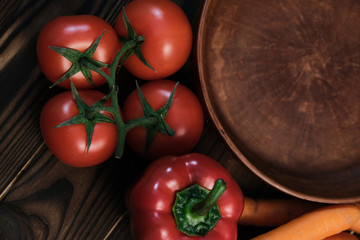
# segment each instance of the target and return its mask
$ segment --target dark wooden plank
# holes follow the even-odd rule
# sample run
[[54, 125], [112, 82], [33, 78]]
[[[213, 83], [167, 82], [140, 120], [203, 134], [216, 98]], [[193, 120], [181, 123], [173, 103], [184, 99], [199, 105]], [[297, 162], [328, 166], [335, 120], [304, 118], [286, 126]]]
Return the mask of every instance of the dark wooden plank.
[[44, 147], [37, 158], [23, 174], [5, 197], [0, 205], [4, 211], [0, 211], [0, 219], [11, 219], [15, 224], [7, 230], [11, 236], [17, 232], [24, 234], [29, 237], [23, 239], [104, 239], [118, 220], [126, 211], [124, 203], [124, 196], [127, 188], [141, 170], [138, 160], [129, 161], [131, 156], [126, 156], [127, 161], [111, 159], [106, 163], [96, 167], [88, 168], [73, 168], [61, 163]]

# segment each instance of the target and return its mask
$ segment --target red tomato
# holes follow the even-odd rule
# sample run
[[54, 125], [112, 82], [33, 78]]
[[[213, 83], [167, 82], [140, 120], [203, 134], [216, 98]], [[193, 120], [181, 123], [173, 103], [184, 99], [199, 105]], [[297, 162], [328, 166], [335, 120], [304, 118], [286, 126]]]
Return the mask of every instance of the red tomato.
[[[37, 43], [37, 54], [40, 67], [47, 79], [54, 83], [62, 77], [69, 69], [73, 64], [60, 54], [49, 48], [49, 46], [64, 47], [74, 49], [83, 52], [90, 47], [95, 40], [105, 31], [105, 32], [93, 56], [94, 59], [104, 63], [110, 64], [114, 58], [120, 47], [117, 36], [113, 28], [104, 20], [98, 17], [90, 15], [78, 15], [74, 16], [65, 16], [54, 19], [45, 26], [40, 33]], [[76, 89], [93, 88], [85, 78], [81, 72], [79, 72], [71, 77]], [[97, 73], [92, 72], [92, 79], [95, 86], [102, 85], [107, 81]], [[57, 85], [70, 90], [70, 82], [68, 79]], [[109, 69], [105, 69], [105, 72], [109, 73]]]
[[[138, 36], [144, 36], [145, 40], [141, 46], [142, 52], [145, 58], [156, 71], [156, 72], [146, 66], [133, 54], [125, 63], [125, 68], [136, 77], [145, 80], [150, 80], [166, 78], [179, 70], [184, 64], [189, 56], [192, 45], [192, 31], [190, 23], [182, 9], [175, 3], [169, 0], [134, 0], [125, 6], [125, 12], [130, 22]], [[128, 36], [123, 21], [121, 11], [115, 23], [115, 31], [121, 36]]]
[[[145, 152], [146, 129], [143, 127], [136, 127], [129, 131], [126, 138], [130, 148], [139, 155], [148, 159], [155, 159], [163, 156], [172, 155], [181, 155], [190, 151], [198, 142], [202, 133], [204, 122], [202, 107], [199, 101], [192, 91], [184, 86], [179, 84], [176, 89], [173, 102], [165, 119], [166, 123], [175, 131], [175, 135], [171, 136], [158, 132], [155, 137], [149, 149]], [[146, 83], [140, 87], [145, 97], [154, 110], [160, 109], [167, 101], [176, 83], [169, 80], [158, 80]], [[143, 109], [137, 91], [133, 90], [125, 100], [123, 109], [124, 122], [144, 116]]]
[[[84, 167], [93, 166], [102, 163], [113, 155], [115, 151], [117, 139], [117, 129], [115, 124], [109, 123], [96, 123], [89, 151], [87, 154], [87, 141], [85, 128], [85, 124], [77, 124], [56, 128], [54, 127], [70, 119], [79, 113], [78, 109], [72, 95], [71, 91], [66, 91], [52, 97], [43, 107], [40, 118], [40, 126], [43, 137], [48, 147], [59, 160], [69, 165], [77, 167]], [[80, 96], [89, 106], [104, 97], [104, 94], [95, 90], [78, 90]], [[105, 105], [110, 106], [109, 100]], [[105, 112], [104, 114], [111, 116], [111, 114]]]

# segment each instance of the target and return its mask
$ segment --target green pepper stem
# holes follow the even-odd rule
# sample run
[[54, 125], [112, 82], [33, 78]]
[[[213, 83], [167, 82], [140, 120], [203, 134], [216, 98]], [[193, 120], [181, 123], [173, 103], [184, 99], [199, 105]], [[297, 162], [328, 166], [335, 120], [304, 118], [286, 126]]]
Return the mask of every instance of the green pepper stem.
[[211, 190], [204, 200], [195, 205], [192, 209], [193, 212], [202, 216], [206, 215], [209, 211], [213, 205], [215, 205], [217, 201], [220, 197], [225, 191], [227, 187], [226, 182], [222, 179], [217, 179], [215, 182], [213, 189]]

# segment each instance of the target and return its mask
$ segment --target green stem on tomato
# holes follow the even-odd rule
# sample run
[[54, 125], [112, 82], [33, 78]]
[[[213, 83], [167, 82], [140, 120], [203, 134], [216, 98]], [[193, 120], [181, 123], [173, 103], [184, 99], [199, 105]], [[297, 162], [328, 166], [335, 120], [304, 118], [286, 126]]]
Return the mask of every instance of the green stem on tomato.
[[142, 117], [128, 121], [125, 125], [125, 129], [127, 133], [129, 131], [133, 128], [138, 126], [141, 127], [145, 127], [145, 128], [149, 127], [153, 125], [155, 125], [159, 122], [158, 118], [154, 117], [150, 117], [144, 116]]
[[107, 82], [108, 86], [109, 84], [110, 89], [115, 86], [116, 82], [116, 71], [118, 67], [118, 64], [123, 54], [131, 49], [137, 45], [136, 41], [130, 40], [122, 47], [116, 55], [113, 61], [109, 66], [110, 71], [110, 75], [106, 74], [103, 70], [97, 67], [97, 66], [86, 60], [82, 61], [82, 65], [90, 69], [104, 77]]
[[121, 116], [118, 103], [118, 93], [116, 83], [116, 71], [118, 67], [119, 62], [122, 56], [128, 51], [138, 45], [138, 41], [139, 41], [143, 41], [143, 39], [140, 35], [137, 41], [131, 40], [127, 41], [124, 45], [119, 51], [116, 55], [113, 61], [109, 67], [110, 71], [110, 75], [106, 74], [102, 69], [100, 69], [90, 62], [88, 61], [81, 63], [85, 66], [96, 72], [106, 79], [110, 89], [111, 93], [111, 97], [112, 108], [108, 109], [114, 117], [117, 128], [117, 145], [115, 155], [116, 158], [121, 158], [124, 150], [125, 141], [127, 133], [129, 130], [136, 126], [148, 126], [157, 122], [157, 118], [152, 118], [144, 117], [130, 121], [126, 125]]
[[118, 99], [117, 92], [119, 91], [114, 91], [115, 93], [111, 95], [111, 100], [113, 108], [116, 109], [113, 114], [113, 116], [114, 116], [117, 128], [117, 145], [115, 155], [116, 158], [121, 158], [121, 157], [123, 153], [125, 142], [126, 132], [125, 128], [125, 124], [121, 116], [118, 104]]
[[114, 81], [112, 82], [108, 82], [109, 85], [115, 84], [116, 75], [116, 71], [121, 58], [125, 53], [136, 46], [137, 46], [137, 42], [134, 40], [130, 40], [128, 41], [127, 41], [116, 55], [113, 61], [110, 65], [110, 79]]

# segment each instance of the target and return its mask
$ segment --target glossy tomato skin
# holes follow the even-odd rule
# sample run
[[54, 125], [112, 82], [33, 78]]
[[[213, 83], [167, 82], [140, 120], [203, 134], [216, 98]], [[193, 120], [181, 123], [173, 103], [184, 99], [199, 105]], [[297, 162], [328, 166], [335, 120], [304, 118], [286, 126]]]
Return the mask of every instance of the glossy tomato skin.
[[[49, 46], [64, 47], [74, 49], [83, 52], [90, 47], [93, 42], [105, 31], [105, 32], [93, 56], [93, 59], [109, 64], [112, 62], [120, 47], [116, 33], [112, 27], [104, 20], [96, 16], [88, 15], [77, 15], [73, 16], [64, 16], [54, 19], [45, 26], [40, 33], [37, 42], [37, 55], [40, 68], [47, 79], [54, 83], [64, 75], [73, 64], [60, 54], [49, 48]], [[88, 89], [93, 87], [85, 78], [81, 72], [79, 72], [71, 77], [77, 89]], [[93, 83], [96, 86], [102, 85], [107, 81], [97, 73], [92, 72]], [[70, 89], [70, 80], [68, 79], [57, 85], [63, 88]], [[109, 69], [104, 69], [106, 73], [109, 73]]]
[[[169, 0], [134, 0], [125, 6], [125, 12], [137, 35], [146, 37], [141, 47], [142, 51], [145, 58], [156, 71], [156, 72], [146, 66], [133, 54], [125, 63], [125, 68], [136, 77], [145, 80], [154, 80], [166, 78], [180, 69], [185, 63], [191, 52], [193, 37], [191, 26], [187, 17], [181, 8], [175, 3]], [[121, 36], [127, 36], [126, 30], [122, 18], [122, 11], [118, 17], [115, 24], [115, 31]]]
[[[66, 91], [58, 94], [51, 98], [44, 106], [41, 112], [40, 119], [40, 127], [45, 142], [50, 150], [58, 159], [66, 164], [76, 167], [87, 167], [99, 164], [107, 160], [114, 154], [117, 140], [117, 132], [115, 124], [109, 123], [97, 123], [94, 130], [91, 145], [88, 154], [86, 153], [87, 149], [86, 133], [84, 124], [79, 124], [55, 128], [53, 128], [59, 124], [70, 119], [79, 113], [78, 109], [72, 95], [71, 91]], [[104, 94], [95, 90], [78, 90], [80, 96], [89, 106], [104, 97]], [[105, 104], [110, 106], [110, 101]], [[112, 116], [108, 113], [103, 113], [109, 116]]]
[[[142, 127], [136, 127], [129, 131], [126, 138], [129, 147], [136, 153], [146, 159], [152, 160], [163, 156], [174, 155], [180, 155], [187, 153], [193, 149], [200, 139], [203, 130], [204, 122], [204, 118], [202, 108], [200, 102], [192, 91], [183, 85], [179, 84], [176, 89], [174, 99], [170, 109], [165, 119], [168, 125], [175, 131], [175, 135], [171, 136], [158, 132], [147, 152], [145, 150], [146, 129]], [[144, 84], [140, 87], [145, 97], [151, 106], [156, 110], [162, 107], [168, 99], [176, 83], [170, 80], [156, 80]], [[144, 113], [136, 90], [133, 90], [126, 99], [123, 106], [123, 116], [125, 122], [144, 116]]]

